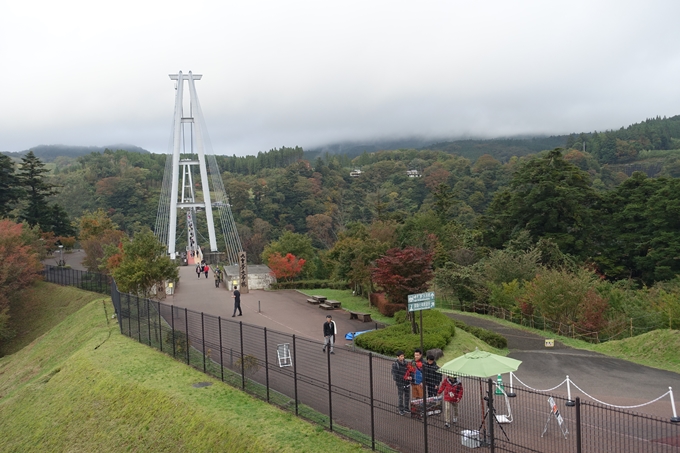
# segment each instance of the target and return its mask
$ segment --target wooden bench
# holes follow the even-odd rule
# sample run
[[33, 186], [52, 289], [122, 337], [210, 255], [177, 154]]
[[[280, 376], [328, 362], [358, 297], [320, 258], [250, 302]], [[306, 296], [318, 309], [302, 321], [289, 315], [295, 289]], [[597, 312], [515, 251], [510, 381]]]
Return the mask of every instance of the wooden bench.
[[320, 302], [318, 300], [314, 299], [307, 299], [306, 301], [311, 304], [319, 304]]
[[325, 304], [329, 305], [334, 309], [342, 308], [341, 307], [341, 302], [333, 300], [327, 300], [326, 299]]
[[370, 313], [365, 313], [350, 311], [350, 320], [355, 319], [359, 320], [360, 319], [364, 322], [372, 322], [371, 315]]
[[325, 302], [328, 299], [325, 296], [313, 295], [312, 298], [317, 301], [321, 303]]
[[332, 306], [324, 303], [320, 303], [318, 306], [323, 309], [328, 310], [332, 310], [335, 308]]

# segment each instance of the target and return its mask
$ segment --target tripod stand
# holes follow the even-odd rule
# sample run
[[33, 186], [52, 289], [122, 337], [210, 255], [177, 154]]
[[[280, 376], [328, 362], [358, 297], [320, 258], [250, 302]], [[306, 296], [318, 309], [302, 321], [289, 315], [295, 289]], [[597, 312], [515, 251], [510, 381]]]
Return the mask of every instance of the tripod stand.
[[[509, 438], [502, 425], [499, 421], [497, 416], [495, 406], [490, 412], [489, 401], [488, 396], [483, 398], [487, 403], [486, 410], [481, 423], [478, 430], [482, 436], [480, 440], [484, 445], [488, 445], [487, 439], [486, 420], [491, 411], [493, 419], [491, 423], [495, 422], [502, 432], [507, 440], [509, 441]], [[482, 427], [484, 428], [482, 431]]]

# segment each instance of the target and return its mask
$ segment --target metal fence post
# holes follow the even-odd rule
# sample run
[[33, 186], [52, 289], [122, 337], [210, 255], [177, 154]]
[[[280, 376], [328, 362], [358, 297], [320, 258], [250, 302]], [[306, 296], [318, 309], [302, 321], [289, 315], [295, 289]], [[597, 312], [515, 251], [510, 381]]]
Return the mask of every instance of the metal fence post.
[[266, 399], [268, 403], [270, 400], [269, 373], [268, 350], [267, 328], [266, 327], [263, 328], [264, 334], [264, 344], [265, 366], [266, 389]]
[[490, 452], [495, 453], [495, 439], [494, 426], [495, 418], [493, 402], [493, 397], [494, 393], [493, 388], [493, 382], [490, 378], [487, 380], [488, 386], [488, 406], [487, 419], [489, 427], [490, 447]]
[[224, 372], [223, 355], [223, 351], [222, 330], [221, 317], [218, 316], [218, 321], [219, 339], [220, 361], [221, 377], [221, 381], [224, 382]]
[[162, 324], [161, 309], [161, 308], [160, 302], [157, 303], [158, 321], [158, 332], [159, 338], [160, 350], [162, 353], [163, 349]]
[[174, 318], [175, 320], [174, 311], [174, 305], [171, 305], [171, 319], [172, 339], [172, 344], [173, 358], [176, 358], [176, 346], [175, 331]]
[[240, 355], [241, 367], [242, 383], [242, 387], [245, 391], [245, 366], [244, 353], [243, 330], [243, 325], [242, 321], [239, 321], [240, 335]]
[[190, 353], [189, 349], [190, 345], [189, 338], [188, 317], [188, 310], [185, 306], [184, 312], [185, 318], [185, 322], [186, 350], [186, 355], [187, 365], [190, 365]]
[[332, 391], [331, 372], [331, 368], [330, 353], [331, 349], [330, 344], [326, 351], [328, 375], [327, 373], [328, 389], [329, 411], [329, 428], [332, 433], [333, 430], [332, 404]]
[[150, 316], [150, 312], [149, 307], [151, 303], [151, 302], [148, 298], [145, 303], [146, 307], [147, 326], [148, 338], [148, 343], [150, 347], [151, 345], [151, 331]]
[[201, 312], [201, 317], [202, 337], [202, 341], [203, 361], [203, 372], [206, 373], [206, 356], [205, 343], [204, 322], [204, 314], [205, 313]]
[[576, 419], [576, 449], [577, 453], [582, 453], [582, 445], [581, 414], [581, 404], [580, 397], [577, 396], [575, 399]]
[[292, 336], [293, 350], [293, 362], [294, 384], [294, 390], [295, 408], [295, 412], [296, 416], [299, 415], [298, 406], [298, 397], [297, 374], [297, 363], [296, 356], [297, 358], [296, 349], [296, 339], [295, 335]]
[[127, 336], [131, 337], [131, 317], [130, 298], [130, 294], [126, 294], [127, 303], [128, 307], [127, 316], [128, 314], [128, 331]]
[[140, 300], [138, 296], [137, 295], [136, 300], [137, 315], [138, 327], [138, 342], [141, 343], [141, 323], [140, 304]]
[[370, 400], [371, 434], [372, 450], [375, 451], [375, 436], [374, 413], [374, 398], [373, 375], [373, 356], [372, 352], [369, 352], [369, 378]]

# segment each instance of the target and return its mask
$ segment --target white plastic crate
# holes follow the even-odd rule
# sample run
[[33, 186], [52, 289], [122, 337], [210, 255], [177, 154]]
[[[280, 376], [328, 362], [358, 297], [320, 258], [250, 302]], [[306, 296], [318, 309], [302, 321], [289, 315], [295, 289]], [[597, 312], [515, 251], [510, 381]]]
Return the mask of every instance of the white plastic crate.
[[461, 433], [461, 442], [463, 446], [470, 448], [475, 448], [480, 447], [481, 443], [479, 436], [479, 431], [475, 430], [463, 430]]

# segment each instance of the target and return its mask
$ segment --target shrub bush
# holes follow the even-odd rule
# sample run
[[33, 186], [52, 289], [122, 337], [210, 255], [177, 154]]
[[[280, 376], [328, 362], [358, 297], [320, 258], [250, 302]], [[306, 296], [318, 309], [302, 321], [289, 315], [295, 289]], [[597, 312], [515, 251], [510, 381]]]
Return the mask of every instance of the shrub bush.
[[507, 339], [501, 335], [492, 331], [482, 328], [468, 325], [463, 322], [458, 320], [454, 320], [455, 326], [463, 330], [480, 339], [491, 346], [499, 349], [503, 349], [507, 348]]
[[[362, 348], [385, 355], [393, 355], [397, 350], [402, 350], [409, 354], [415, 349], [420, 347], [420, 334], [411, 334], [411, 324], [406, 318], [407, 311], [400, 311], [395, 314], [396, 325], [366, 333], [355, 338], [355, 344]], [[443, 350], [455, 333], [455, 323], [445, 315], [436, 310], [428, 310], [423, 312], [423, 324], [424, 328], [423, 345], [425, 350], [437, 348]]]

